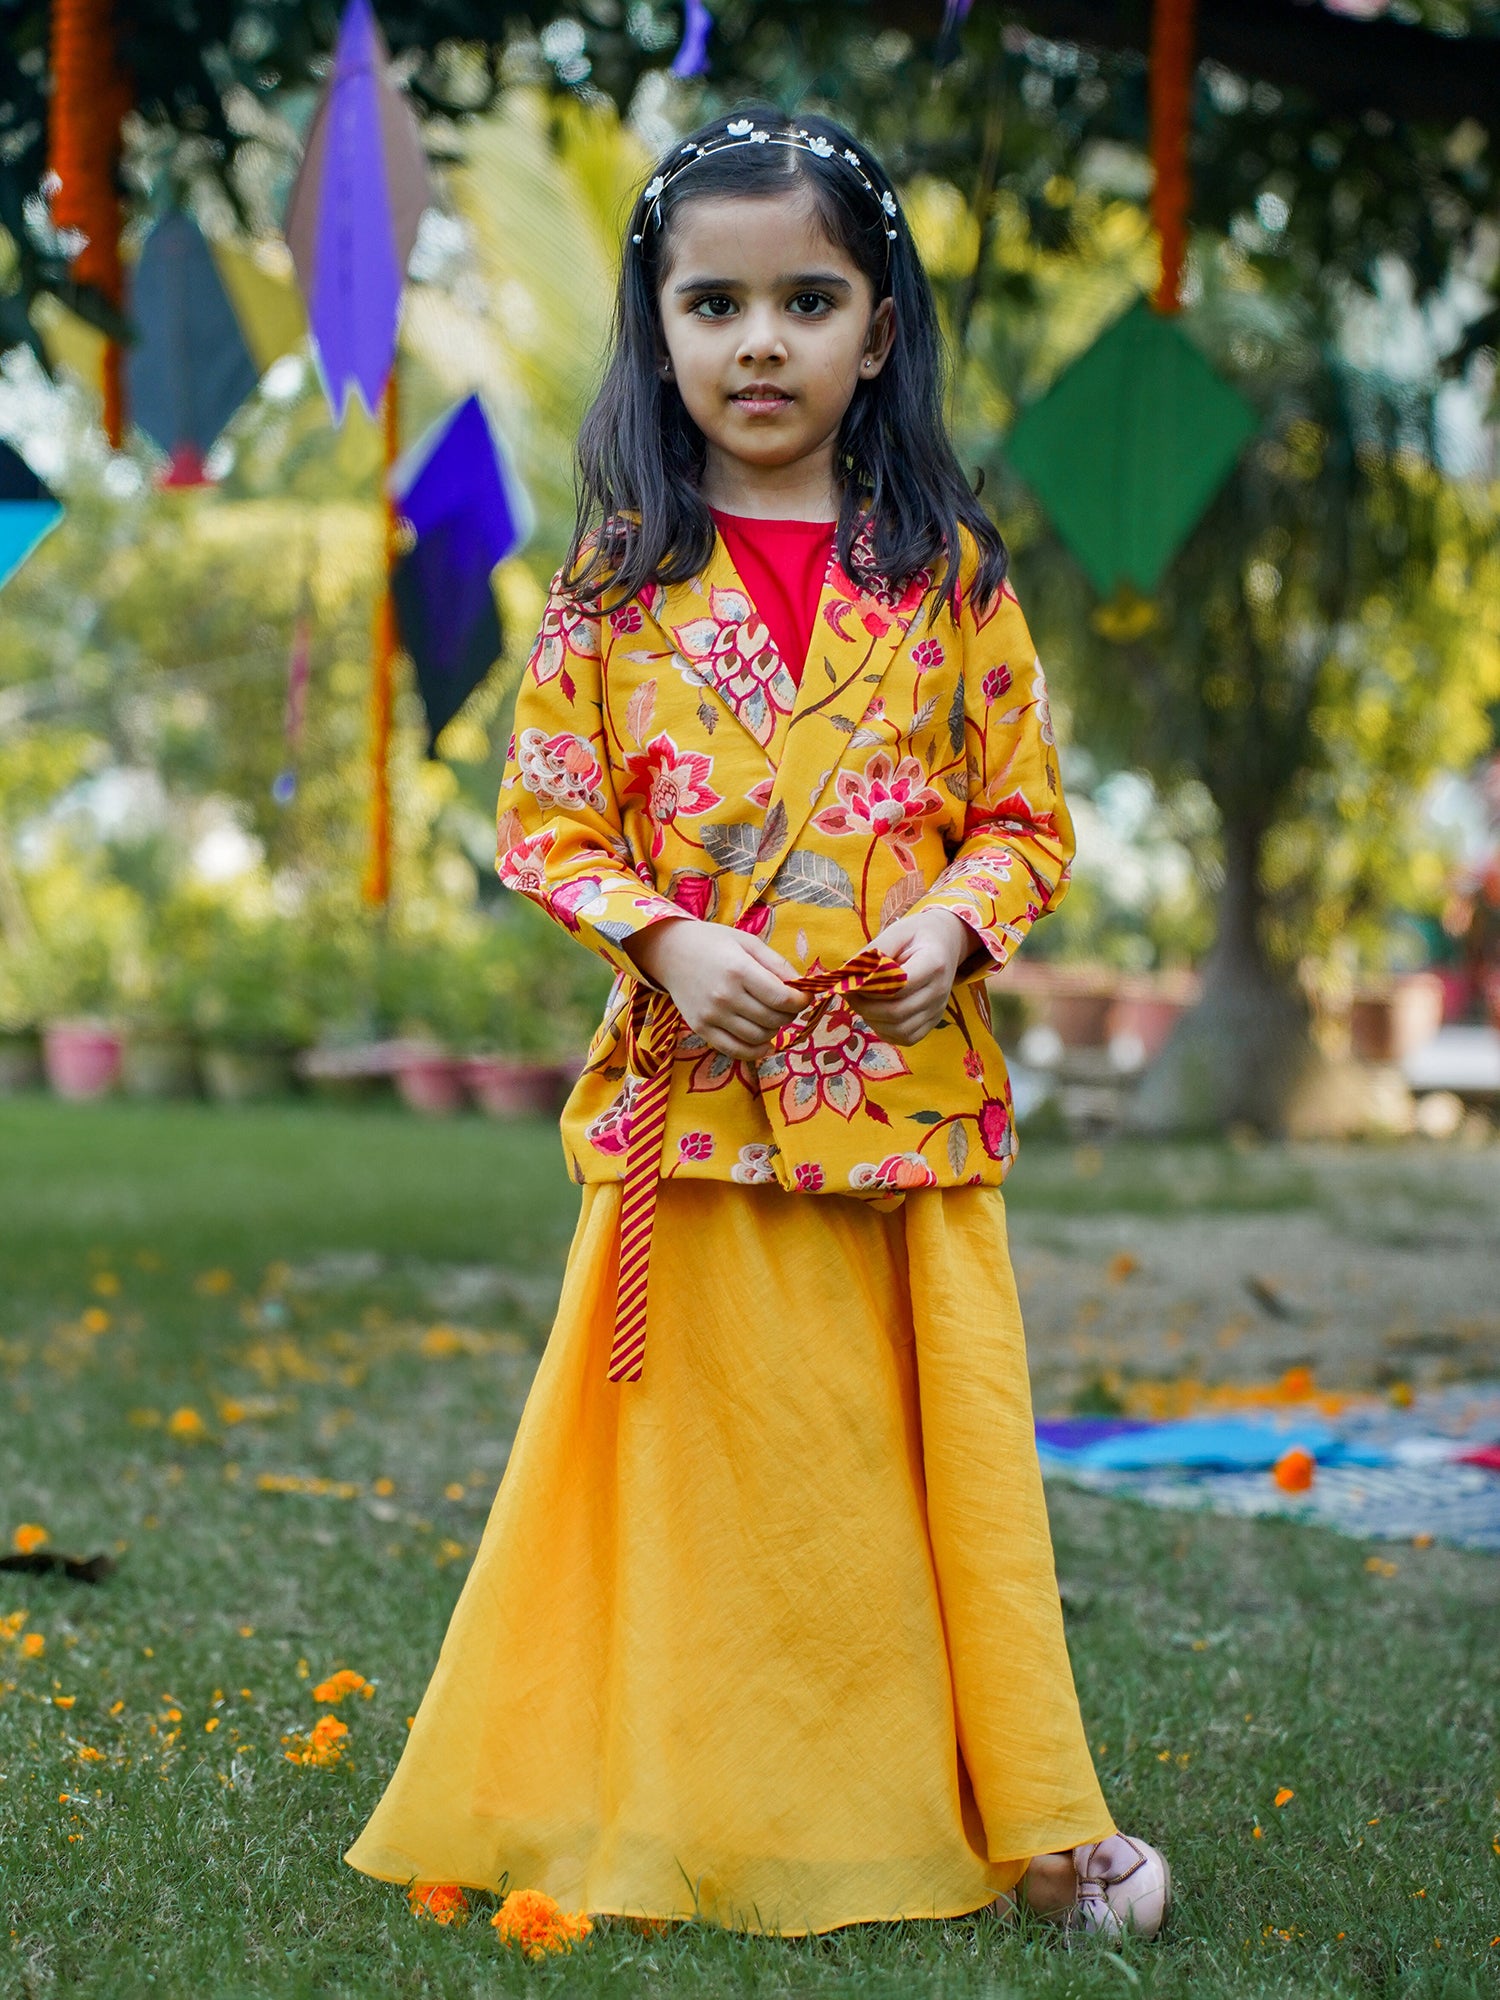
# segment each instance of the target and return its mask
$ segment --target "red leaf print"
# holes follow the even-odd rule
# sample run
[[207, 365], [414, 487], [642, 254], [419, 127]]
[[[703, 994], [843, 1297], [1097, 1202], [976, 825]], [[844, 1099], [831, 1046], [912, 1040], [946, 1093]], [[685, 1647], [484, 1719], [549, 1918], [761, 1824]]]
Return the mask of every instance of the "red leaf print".
[[877, 1122], [883, 1125], [889, 1125], [891, 1121], [888, 1115], [883, 1109], [870, 1099], [866, 1098], [864, 1107], [868, 1115]]
[[558, 683], [565, 698], [570, 705], [574, 703], [576, 696], [575, 684], [567, 670], [563, 669]]

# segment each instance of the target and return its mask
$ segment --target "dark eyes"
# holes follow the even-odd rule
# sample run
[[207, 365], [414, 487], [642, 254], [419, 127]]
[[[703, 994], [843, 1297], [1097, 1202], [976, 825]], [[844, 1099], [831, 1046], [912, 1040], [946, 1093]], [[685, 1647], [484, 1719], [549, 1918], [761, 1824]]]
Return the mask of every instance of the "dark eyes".
[[[805, 290], [793, 295], [787, 302], [787, 311], [796, 317], [821, 318], [833, 310], [835, 302], [830, 295], [817, 290]], [[737, 302], [727, 294], [707, 294], [694, 301], [690, 308], [691, 314], [709, 321], [727, 320], [738, 311]]]

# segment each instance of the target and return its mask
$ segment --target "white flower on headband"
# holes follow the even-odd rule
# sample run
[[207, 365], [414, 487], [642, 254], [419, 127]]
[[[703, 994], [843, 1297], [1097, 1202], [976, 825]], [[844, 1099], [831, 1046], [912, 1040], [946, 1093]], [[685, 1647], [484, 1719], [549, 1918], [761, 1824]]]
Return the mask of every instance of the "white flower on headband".
[[834, 149], [830, 141], [820, 136], [810, 135], [805, 135], [807, 139], [808, 149], [818, 157], [826, 159], [833, 155]]
[[759, 144], [763, 144], [768, 142], [770, 135], [766, 130], [753, 130], [750, 135], [752, 143]]
[[857, 153], [850, 149], [844, 149], [843, 158], [858, 170], [863, 171], [862, 163]]
[[746, 137], [752, 132], [752, 121], [746, 117], [729, 122], [726, 128], [728, 135], [735, 137]]
[[889, 191], [884, 191], [881, 196], [881, 206], [885, 213], [893, 218], [897, 215], [897, 205], [893, 194]]
[[656, 200], [664, 190], [665, 184], [665, 176], [658, 175], [647, 184], [644, 190], [642, 199], [648, 203]]

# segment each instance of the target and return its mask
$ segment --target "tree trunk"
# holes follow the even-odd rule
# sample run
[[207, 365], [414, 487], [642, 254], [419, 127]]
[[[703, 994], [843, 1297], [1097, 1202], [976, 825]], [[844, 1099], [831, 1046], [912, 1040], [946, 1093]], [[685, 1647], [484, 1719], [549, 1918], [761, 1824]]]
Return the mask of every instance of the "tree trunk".
[[1258, 819], [1226, 820], [1224, 828], [1224, 877], [1215, 943], [1205, 964], [1202, 998], [1183, 1018], [1143, 1078], [1127, 1115], [1127, 1130], [1150, 1135], [1213, 1133], [1240, 1124], [1274, 1136], [1284, 1132], [1295, 1097], [1319, 1066], [1306, 1003], [1293, 981], [1276, 973], [1267, 956], [1262, 931], [1264, 897], [1258, 876], [1264, 826]]

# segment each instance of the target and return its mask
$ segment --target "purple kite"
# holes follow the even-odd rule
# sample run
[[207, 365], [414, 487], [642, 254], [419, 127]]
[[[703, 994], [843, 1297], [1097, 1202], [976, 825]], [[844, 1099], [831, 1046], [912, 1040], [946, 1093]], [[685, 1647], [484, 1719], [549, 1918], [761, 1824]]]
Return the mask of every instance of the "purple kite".
[[488, 673], [504, 646], [491, 578], [495, 566], [525, 539], [529, 511], [525, 497], [511, 476], [477, 394], [443, 417], [411, 450], [396, 468], [391, 485], [408, 543], [393, 572], [392, 587], [402, 642], [412, 659], [428, 723], [430, 756], [438, 735]]
[[671, 74], [681, 80], [704, 75], [709, 67], [707, 43], [713, 24], [713, 17], [703, 0], [685, 0], [683, 35], [670, 68]]
[[316, 358], [336, 422], [342, 421], [352, 391], [374, 415], [394, 363], [400, 300], [408, 261], [432, 190], [420, 132], [409, 102], [387, 79], [388, 49], [368, 0], [350, 0], [341, 24], [331, 76], [310, 126], [303, 159], [288, 203], [285, 232], [306, 304]]

